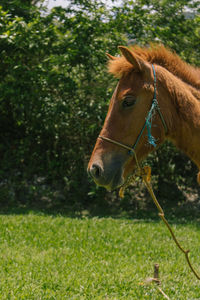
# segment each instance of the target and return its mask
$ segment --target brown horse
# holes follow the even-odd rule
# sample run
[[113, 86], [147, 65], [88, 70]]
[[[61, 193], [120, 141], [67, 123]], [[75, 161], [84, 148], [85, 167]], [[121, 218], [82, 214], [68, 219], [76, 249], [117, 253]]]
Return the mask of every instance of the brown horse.
[[[109, 54], [109, 71], [117, 77], [120, 78], [111, 100], [105, 122], [95, 146], [88, 165], [88, 171], [98, 185], [103, 186], [110, 191], [123, 185], [129, 175], [135, 171], [137, 158], [139, 162], [146, 158], [148, 154], [160, 145], [167, 139], [171, 141], [180, 149], [185, 152], [200, 170], [200, 69], [192, 67], [184, 62], [174, 53], [168, 50], [163, 46], [155, 46], [151, 48], [141, 48], [137, 47], [127, 48], [120, 45], [121, 57], [114, 57]], [[200, 171], [198, 174], [198, 181], [200, 184]], [[155, 100], [155, 108], [153, 105]]]

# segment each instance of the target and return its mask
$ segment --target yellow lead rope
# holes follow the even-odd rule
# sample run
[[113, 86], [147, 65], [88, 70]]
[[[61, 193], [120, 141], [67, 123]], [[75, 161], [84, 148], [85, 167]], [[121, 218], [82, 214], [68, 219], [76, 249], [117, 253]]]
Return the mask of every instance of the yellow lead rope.
[[[148, 166], [143, 167], [145, 168], [141, 168], [137, 160], [136, 161], [139, 174], [137, 174], [141, 176], [146, 187], [157, 208], [159, 213], [158, 214], [167, 227], [175, 243], [180, 250], [181, 251], [184, 253], [186, 260], [191, 270], [198, 280], [200, 280], [200, 276], [198, 274], [194, 269], [191, 263], [189, 258], [189, 254], [190, 250], [184, 250], [183, 248], [178, 241], [171, 227], [166, 219], [164, 215], [164, 212], [157, 199], [153, 191], [152, 187], [150, 183], [151, 179], [151, 168]], [[120, 197], [123, 197], [124, 193], [126, 187], [131, 184], [131, 182], [135, 176], [131, 176], [127, 183], [123, 186], [122, 187], [119, 192]]]

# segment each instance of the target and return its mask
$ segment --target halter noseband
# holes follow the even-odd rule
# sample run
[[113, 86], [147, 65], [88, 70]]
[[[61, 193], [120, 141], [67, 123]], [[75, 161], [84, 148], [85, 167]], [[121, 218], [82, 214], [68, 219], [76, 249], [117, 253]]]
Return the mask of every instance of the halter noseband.
[[114, 144], [124, 148], [128, 150], [130, 155], [134, 155], [137, 163], [138, 165], [137, 157], [135, 151], [135, 149], [144, 131], [145, 127], [147, 127], [148, 139], [149, 143], [155, 147], [156, 147], [155, 139], [151, 134], [152, 119], [154, 111], [157, 111], [159, 115], [166, 133], [166, 135], [168, 131], [167, 126], [159, 107], [156, 97], [156, 90], [157, 92], [156, 83], [156, 75], [154, 65], [152, 64], [153, 73], [154, 77], [154, 94], [151, 107], [149, 111], [145, 120], [145, 122], [133, 146], [131, 147], [119, 142], [109, 138], [100, 135], [97, 137], [103, 140]]

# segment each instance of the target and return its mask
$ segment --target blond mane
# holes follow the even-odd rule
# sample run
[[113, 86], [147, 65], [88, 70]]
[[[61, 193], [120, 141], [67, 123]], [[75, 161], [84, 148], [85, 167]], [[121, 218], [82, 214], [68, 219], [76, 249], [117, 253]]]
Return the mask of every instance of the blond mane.
[[[131, 52], [132, 51], [144, 60], [150, 63], [159, 65], [163, 67], [176, 76], [184, 82], [190, 85], [195, 88], [200, 89], [200, 68], [194, 67], [188, 64], [181, 59], [177, 54], [166, 48], [162, 45], [153, 45], [149, 48], [143, 48], [136, 46], [130, 48]], [[134, 70], [133, 66], [126, 60], [124, 55], [113, 60], [109, 60], [108, 69], [110, 73], [119, 78], [124, 74], [128, 73]]]

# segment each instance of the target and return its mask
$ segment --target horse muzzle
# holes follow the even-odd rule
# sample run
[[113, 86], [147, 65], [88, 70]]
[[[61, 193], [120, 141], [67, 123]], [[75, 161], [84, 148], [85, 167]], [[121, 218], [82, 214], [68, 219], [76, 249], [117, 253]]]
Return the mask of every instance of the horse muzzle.
[[124, 183], [123, 174], [125, 159], [123, 155], [117, 154], [107, 154], [103, 156], [91, 158], [91, 159], [88, 165], [88, 172], [89, 174], [93, 179], [97, 185], [104, 187], [108, 190], [111, 191], [119, 187]]

